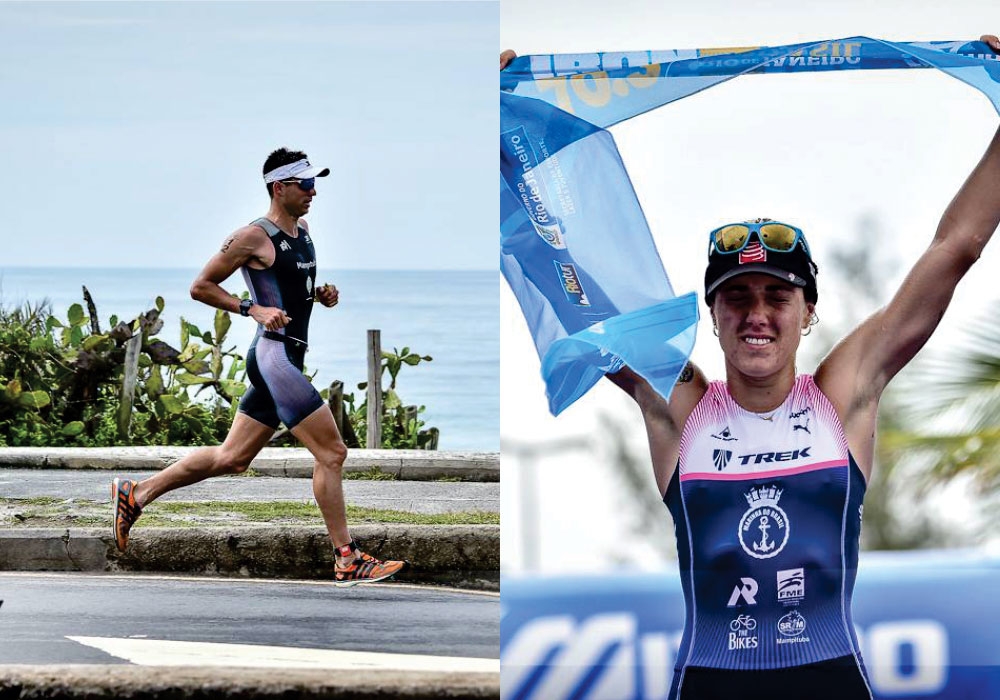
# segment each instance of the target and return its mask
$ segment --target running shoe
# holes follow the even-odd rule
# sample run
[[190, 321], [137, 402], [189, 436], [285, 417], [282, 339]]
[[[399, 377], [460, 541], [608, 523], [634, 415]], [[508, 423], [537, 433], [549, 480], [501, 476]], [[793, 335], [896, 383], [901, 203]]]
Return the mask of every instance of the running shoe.
[[134, 491], [137, 481], [127, 479], [115, 478], [112, 483], [111, 491], [113, 512], [113, 531], [118, 550], [124, 552], [126, 548], [131, 527], [141, 514], [142, 510], [134, 498]]
[[342, 567], [335, 564], [335, 585], [339, 587], [348, 587], [364, 583], [378, 582], [391, 577], [407, 568], [408, 563], [404, 561], [381, 561], [364, 552], [357, 549], [352, 542], [349, 546], [355, 556], [349, 565]]

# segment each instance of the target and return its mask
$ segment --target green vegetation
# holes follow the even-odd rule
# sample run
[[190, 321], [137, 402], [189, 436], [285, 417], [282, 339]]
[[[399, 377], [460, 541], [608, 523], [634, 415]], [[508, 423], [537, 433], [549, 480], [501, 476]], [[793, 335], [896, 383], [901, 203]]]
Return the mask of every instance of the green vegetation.
[[[425, 410], [425, 406], [405, 406], [396, 391], [398, 374], [404, 365], [415, 366], [422, 361], [427, 362], [432, 361], [432, 357], [419, 355], [406, 346], [400, 351], [394, 347], [392, 352], [381, 351], [381, 376], [388, 372], [390, 376], [390, 385], [382, 391], [383, 416], [382, 425], [382, 447], [389, 449], [436, 449], [438, 434], [437, 428], [422, 429], [425, 423], [417, 416]], [[365, 435], [367, 430], [367, 397], [356, 407], [354, 393], [344, 395], [348, 416], [356, 435]], [[358, 389], [362, 391], [366, 390], [368, 382], [358, 383]]]
[[374, 466], [365, 471], [359, 472], [344, 472], [342, 478], [346, 480], [397, 480], [397, 476], [393, 473], [383, 472], [378, 466]]
[[[63, 320], [53, 315], [49, 304], [25, 304], [18, 308], [0, 307], [0, 446], [18, 446], [214, 445], [224, 440], [246, 386], [246, 362], [233, 346], [224, 346], [232, 322], [229, 313], [216, 311], [212, 330], [204, 331], [181, 317], [179, 349], [156, 337], [163, 327], [164, 299], [157, 297], [154, 307], [127, 323], [111, 315], [107, 331], [102, 330], [94, 302], [84, 286], [84, 305], [72, 304]], [[383, 448], [435, 448], [437, 429], [423, 430], [417, 415], [424, 407], [404, 407], [396, 391], [396, 378], [402, 366], [432, 360], [405, 349], [401, 352], [383, 353], [382, 372], [389, 372], [392, 382], [384, 394]], [[131, 412], [122, 400], [128, 345], [139, 351]], [[345, 396], [346, 417], [355, 430], [344, 432], [364, 435], [367, 406], [363, 403], [355, 409], [353, 393]], [[291, 438], [282, 444], [298, 444]]]
[[[322, 523], [322, 515], [316, 503], [294, 502], [169, 502], [152, 504], [141, 520], [145, 524], [147, 515], [187, 517], [218, 517], [226, 523], [236, 520], [267, 523], [272, 522], [306, 521], [310, 523]], [[365, 508], [347, 505], [347, 515], [349, 523], [402, 523], [428, 525], [478, 524], [499, 524], [499, 514], [479, 511], [436, 514], [424, 514], [402, 511]]]
[[[145, 510], [139, 523], [140, 527], [178, 527], [226, 525], [237, 523], [269, 523], [285, 525], [321, 525], [324, 519], [315, 503], [281, 501], [256, 503], [215, 501], [211, 502], [165, 502], [152, 504]], [[28, 527], [61, 526], [86, 527], [103, 527], [109, 525], [108, 503], [88, 501], [64, 501], [54, 498], [40, 498], [20, 499], [0, 498], [0, 525], [16, 525]], [[435, 514], [426, 514], [358, 507], [347, 505], [348, 523], [394, 523], [424, 525], [439, 525], [500, 524], [500, 513], [476, 511]]]

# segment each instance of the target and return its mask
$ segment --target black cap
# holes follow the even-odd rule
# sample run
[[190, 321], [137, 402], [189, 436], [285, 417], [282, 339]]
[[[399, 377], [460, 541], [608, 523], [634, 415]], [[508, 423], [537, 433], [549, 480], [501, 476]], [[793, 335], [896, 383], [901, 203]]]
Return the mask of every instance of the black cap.
[[749, 273], [760, 273], [770, 275], [802, 288], [807, 302], [816, 303], [818, 296], [816, 281], [817, 267], [811, 258], [803, 239], [799, 240], [791, 251], [779, 252], [765, 248], [761, 245], [758, 233], [750, 233], [750, 239], [745, 248], [737, 253], [719, 254], [714, 245], [710, 247], [709, 262], [705, 275], [705, 302], [711, 305], [714, 293], [721, 284], [738, 275]]

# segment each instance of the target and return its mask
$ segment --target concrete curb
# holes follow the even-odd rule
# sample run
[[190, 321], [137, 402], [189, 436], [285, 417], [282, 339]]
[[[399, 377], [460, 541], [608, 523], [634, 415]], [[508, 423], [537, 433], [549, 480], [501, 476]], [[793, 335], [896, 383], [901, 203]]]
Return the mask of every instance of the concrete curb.
[[[0, 571], [114, 571], [180, 573], [270, 578], [332, 579], [333, 553], [325, 529], [299, 526], [277, 527], [268, 525], [235, 527], [135, 528], [125, 554], [117, 551], [110, 528], [29, 528], [0, 530]], [[422, 525], [372, 524], [352, 527], [352, 534], [365, 550], [382, 559], [403, 559], [413, 563], [410, 569], [396, 576], [397, 580], [418, 583], [434, 583], [485, 590], [499, 590], [500, 530], [496, 525]]]
[[[351, 449], [344, 466], [345, 473], [366, 472], [374, 468], [403, 480], [429, 480], [443, 478], [455, 478], [468, 481], [500, 481], [500, 453], [478, 452], [447, 452], [416, 450], [371, 450]], [[0, 468], [31, 468], [96, 469], [134, 471], [162, 469], [198, 447], [167, 446], [160, 447], [68, 448], [44, 447], [0, 447]], [[250, 466], [261, 475], [311, 478], [313, 469], [313, 458], [305, 448], [265, 448]]]
[[500, 698], [499, 674], [368, 671], [361, 673], [346, 673], [329, 670], [175, 667], [146, 667], [122, 665], [61, 665], [45, 666], [11, 665], [0, 667], [0, 698], [19, 698], [23, 700], [47, 698], [87, 699], [100, 698], [130, 698], [134, 700], [203, 700], [214, 699], [249, 700], [281, 698], [297, 698], [308, 700], [321, 698], [368, 699], [403, 698], [410, 700], [428, 700], [432, 698]]

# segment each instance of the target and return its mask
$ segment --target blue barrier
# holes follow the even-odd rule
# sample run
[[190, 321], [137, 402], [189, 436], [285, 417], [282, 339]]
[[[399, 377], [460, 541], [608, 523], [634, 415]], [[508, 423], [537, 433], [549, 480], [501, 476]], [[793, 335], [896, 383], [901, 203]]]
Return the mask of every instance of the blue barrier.
[[[580, 577], [504, 577], [501, 582], [501, 696], [506, 700], [663, 698], [667, 693], [684, 622], [684, 604], [677, 570], [662, 573]], [[899, 700], [998, 700], [1000, 691], [1000, 557], [963, 551], [863, 553], [854, 598], [854, 619], [876, 698]], [[788, 700], [808, 697], [808, 689], [789, 689]]]

